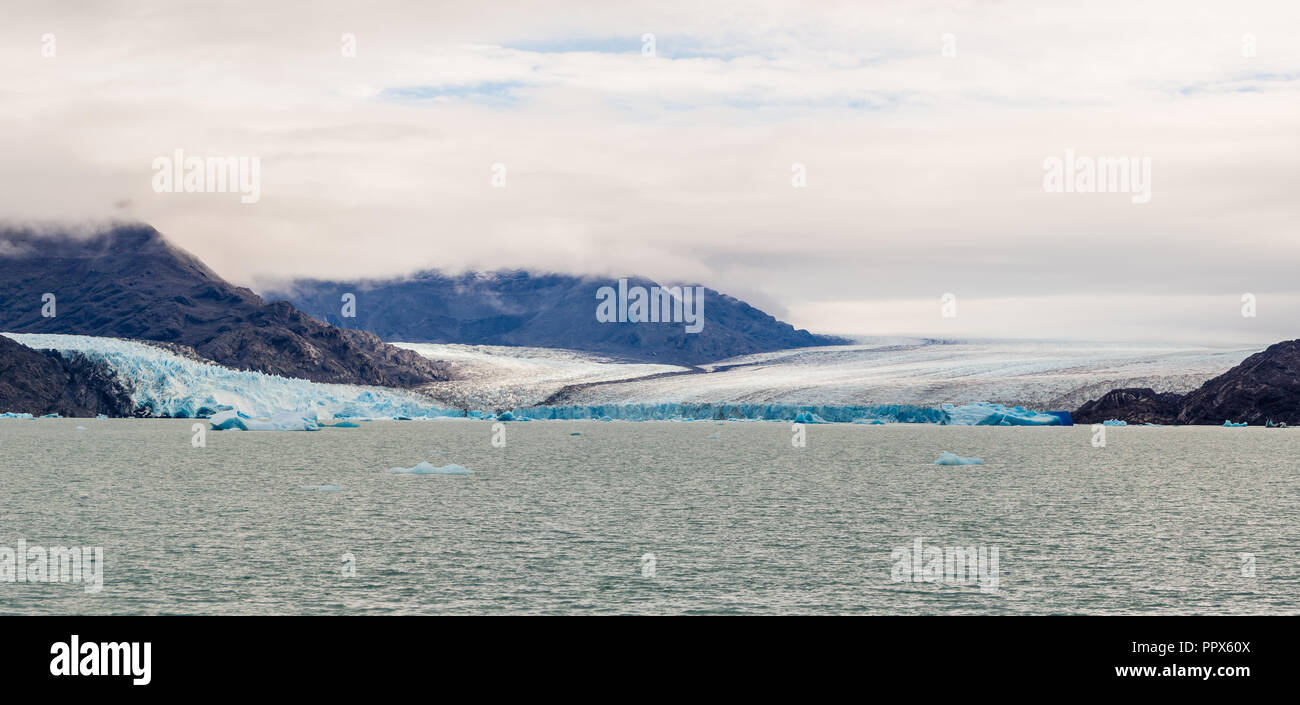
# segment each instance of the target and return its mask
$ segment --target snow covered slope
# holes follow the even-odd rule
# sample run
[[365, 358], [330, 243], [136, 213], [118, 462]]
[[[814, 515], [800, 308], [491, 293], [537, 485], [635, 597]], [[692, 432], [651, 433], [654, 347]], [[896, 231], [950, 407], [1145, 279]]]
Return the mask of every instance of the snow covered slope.
[[546, 348], [448, 344], [398, 343], [391, 345], [415, 351], [428, 358], [442, 362], [451, 381], [428, 385], [423, 389], [447, 405], [460, 408], [512, 408], [539, 404], [568, 385], [642, 378], [663, 373], [686, 372], [689, 368], [675, 365], [621, 362], [605, 357], [578, 351]]
[[861, 345], [802, 349], [745, 356], [703, 366], [708, 374], [685, 374], [613, 384], [591, 384], [572, 388], [554, 402], [574, 404], [691, 402], [818, 404], [964, 404], [984, 401], [1042, 409], [1072, 409], [1117, 387], [1151, 387], [1159, 391], [1187, 392], [1234, 366], [1258, 348], [1019, 341], [945, 341], [896, 339]]

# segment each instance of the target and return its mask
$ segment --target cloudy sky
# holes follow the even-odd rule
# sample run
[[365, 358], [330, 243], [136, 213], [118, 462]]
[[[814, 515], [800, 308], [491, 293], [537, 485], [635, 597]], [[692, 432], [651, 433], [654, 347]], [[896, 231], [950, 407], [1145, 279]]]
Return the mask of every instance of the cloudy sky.
[[[449, 270], [518, 268], [616, 275], [634, 273], [670, 282], [699, 282], [741, 297], [804, 328], [839, 333], [1260, 342], [1300, 336], [1300, 2], [716, 2], [217, 2], [191, 7], [176, 2], [6, 2], [0, 39], [0, 219], [23, 223], [149, 222], [228, 278], [255, 288], [277, 278], [397, 275], [422, 266]], [[260, 201], [242, 205], [236, 193], [155, 193], [153, 162], [179, 148], [188, 156], [246, 156], [260, 159]], [[1150, 157], [1151, 202], [1135, 204], [1128, 193], [1046, 193], [1044, 161], [1069, 151], [1091, 157]], [[956, 317], [940, 316], [945, 293], [956, 296]], [[1255, 294], [1257, 317], [1242, 316], [1244, 293]], [[803, 165], [806, 186], [794, 186], [795, 165]]]

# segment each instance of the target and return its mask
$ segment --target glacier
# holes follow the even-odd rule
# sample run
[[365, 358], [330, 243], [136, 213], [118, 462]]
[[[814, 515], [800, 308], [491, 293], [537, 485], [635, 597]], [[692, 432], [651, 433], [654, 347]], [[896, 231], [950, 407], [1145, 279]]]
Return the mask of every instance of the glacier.
[[213, 414], [208, 420], [214, 430], [271, 431], [319, 431], [321, 427], [315, 412], [301, 412], [287, 411], [274, 414], [267, 420], [254, 419], [234, 409]]
[[314, 430], [321, 427], [319, 419], [438, 419], [461, 418], [516, 422], [528, 420], [657, 421], [777, 421], [811, 423], [917, 423], [951, 425], [1060, 426], [1061, 418], [1022, 407], [980, 402], [934, 406], [921, 404], [840, 404], [665, 402], [516, 406], [512, 408], [449, 408], [420, 393], [390, 388], [318, 383], [229, 368], [190, 358], [147, 343], [120, 339], [73, 335], [3, 333], [16, 341], [31, 348], [79, 353], [110, 366], [128, 386], [133, 402], [159, 416], [192, 418], [213, 416], [214, 428]]
[[945, 402], [961, 405], [984, 401], [1044, 410], [1073, 409], [1118, 387], [1150, 387], [1159, 392], [1187, 393], [1263, 348], [1256, 346], [1006, 340], [943, 340], [916, 338], [864, 338], [861, 344], [757, 353], [689, 368], [669, 365], [632, 365], [573, 351], [499, 347], [393, 343], [435, 360], [452, 360], [452, 382], [435, 385], [430, 391], [446, 406], [462, 408], [509, 408], [545, 404], [609, 404], [729, 401], [733, 402], [836, 405], [892, 403], [926, 405]]
[[236, 409], [250, 418], [269, 418], [284, 412], [315, 413], [321, 417], [395, 418], [399, 417], [461, 416], [462, 410], [435, 408], [429, 398], [413, 392], [370, 386], [317, 383], [301, 379], [285, 378], [254, 371], [237, 370], [188, 358], [146, 343], [113, 338], [73, 335], [2, 333], [20, 344], [36, 349], [52, 349], [61, 352], [78, 352], [93, 360], [105, 363], [129, 386], [132, 400], [138, 407], [149, 407], [154, 415], [191, 418], [211, 415], [219, 411]]

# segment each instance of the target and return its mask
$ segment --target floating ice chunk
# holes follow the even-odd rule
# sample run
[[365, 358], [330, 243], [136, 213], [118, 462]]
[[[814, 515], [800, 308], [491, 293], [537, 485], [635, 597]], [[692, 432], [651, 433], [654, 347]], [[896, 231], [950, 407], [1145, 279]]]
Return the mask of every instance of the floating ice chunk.
[[568, 435], [572, 436], [582, 436], [582, 433], [580, 432], [573, 432]]
[[1244, 427], [1248, 426], [1248, 422], [1234, 423], [1229, 420], [1225, 420], [1223, 427]]
[[345, 491], [345, 488], [335, 485], [301, 485], [298, 489], [302, 491], [313, 491], [328, 492]]
[[944, 466], [975, 465], [984, 465], [984, 460], [977, 458], [962, 457], [950, 452], [941, 452], [934, 464]]
[[1123, 420], [1112, 419], [1104, 420], [1102, 425], [1107, 426], [1127, 426], [1127, 422]]
[[95, 417], [97, 421], [98, 420], [108, 419], [109, 418], [107, 415], [103, 414], [99, 414]]
[[56, 413], [51, 413], [42, 416], [39, 418], [48, 419], [57, 419], [64, 418], [60, 414]]
[[471, 474], [471, 471], [461, 466], [454, 464], [450, 464], [441, 467], [435, 466], [426, 461], [423, 461], [410, 468], [391, 468], [388, 473], [397, 474], [403, 474], [426, 475], [430, 474], [449, 475], [464, 475]]
[[34, 419], [33, 415], [31, 413], [9, 412], [0, 413], [0, 418], [11, 419]]
[[76, 429], [81, 431], [88, 430], [87, 427], [83, 426], [77, 426]]
[[360, 424], [355, 423], [347, 421], [341, 421], [343, 422], [338, 422], [327, 427], [340, 428], [359, 428]]

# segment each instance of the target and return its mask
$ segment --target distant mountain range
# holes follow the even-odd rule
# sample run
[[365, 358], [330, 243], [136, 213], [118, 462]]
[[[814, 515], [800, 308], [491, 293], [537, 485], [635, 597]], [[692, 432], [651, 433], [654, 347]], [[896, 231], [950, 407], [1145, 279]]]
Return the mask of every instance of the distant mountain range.
[[[410, 387], [442, 379], [438, 365], [415, 353], [387, 345], [372, 334], [327, 326], [283, 302], [267, 303], [250, 290], [226, 282], [196, 258], [166, 241], [154, 228], [143, 226], [116, 227], [89, 238], [18, 230], [0, 231], [0, 332], [80, 334], [157, 341], [189, 348], [197, 355], [232, 368], [316, 381]], [[53, 316], [43, 316], [46, 294], [53, 295]]]
[[1258, 425], [1271, 421], [1291, 426], [1300, 425], [1300, 339], [1277, 343], [1243, 360], [1240, 364], [1221, 375], [1207, 381], [1198, 389], [1183, 395], [1157, 392], [1148, 388], [1130, 388], [1113, 390], [1100, 398], [1085, 404], [1072, 415], [1078, 423], [1099, 423], [1108, 419], [1117, 419], [1132, 423], [1180, 424], [1220, 424], [1228, 420]]
[[[386, 341], [524, 346], [573, 349], [639, 361], [694, 365], [757, 352], [848, 343], [845, 339], [814, 334], [790, 326], [736, 298], [704, 288], [703, 329], [692, 333], [681, 323], [603, 323], [596, 318], [598, 289], [618, 286], [617, 280], [556, 274], [540, 274], [517, 271], [451, 276], [427, 271], [409, 277], [383, 280], [332, 281], [298, 280], [279, 290], [264, 292], [268, 299], [281, 299], [334, 326], [371, 331]], [[342, 316], [342, 297], [349, 292], [355, 296], [355, 317]], [[657, 283], [641, 278], [627, 277], [627, 287], [653, 287]]]

